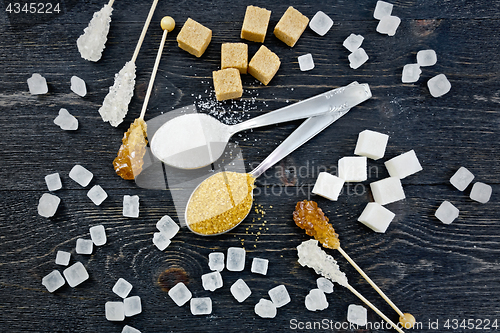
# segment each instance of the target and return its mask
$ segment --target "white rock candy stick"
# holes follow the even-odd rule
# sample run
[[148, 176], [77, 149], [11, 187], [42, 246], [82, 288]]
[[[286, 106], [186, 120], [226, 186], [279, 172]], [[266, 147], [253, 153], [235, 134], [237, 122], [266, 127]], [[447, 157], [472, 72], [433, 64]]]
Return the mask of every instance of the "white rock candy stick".
[[309, 240], [301, 243], [297, 248], [299, 260], [298, 261], [300, 265], [309, 267], [314, 269], [316, 273], [347, 288], [355, 295], [373, 310], [382, 318], [386, 321], [395, 329], [401, 333], [405, 332], [393, 322], [377, 308], [357, 291], [348, 283], [346, 275], [340, 269], [333, 257], [329, 255], [320, 248], [317, 240]]
[[154, 0], [145, 23], [140, 37], [131, 60], [125, 64], [123, 68], [115, 76], [114, 85], [109, 88], [109, 93], [107, 94], [99, 111], [103, 121], [108, 122], [114, 127], [118, 126], [122, 122], [128, 111], [128, 106], [133, 95], [135, 83], [135, 76], [136, 68], [135, 63], [156, 7], [158, 0]]
[[80, 53], [81, 57], [87, 60], [96, 62], [101, 59], [102, 53], [105, 47], [110, 26], [112, 12], [113, 10], [112, 6], [115, 0], [110, 0], [108, 4], [104, 5], [100, 11], [94, 13], [93, 17], [89, 23], [88, 27], [84, 28], [84, 33], [77, 40], [77, 46]]

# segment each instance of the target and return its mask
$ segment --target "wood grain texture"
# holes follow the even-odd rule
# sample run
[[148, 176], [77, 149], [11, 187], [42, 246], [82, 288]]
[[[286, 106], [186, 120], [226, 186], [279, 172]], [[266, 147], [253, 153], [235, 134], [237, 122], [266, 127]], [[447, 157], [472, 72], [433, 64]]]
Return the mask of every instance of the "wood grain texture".
[[[463, 328], [446, 330], [443, 325], [447, 319], [499, 320], [500, 189], [499, 138], [500, 115], [499, 2], [480, 1], [395, 0], [393, 13], [403, 20], [394, 38], [378, 34], [372, 14], [376, 1], [255, 2], [186, 0], [159, 3], [137, 61], [136, 87], [126, 120], [117, 129], [102, 121], [97, 111], [117, 73], [131, 57], [151, 1], [116, 0], [107, 44], [101, 60], [94, 64], [81, 59], [75, 43], [94, 13], [102, 7], [103, 1], [67, 1], [61, 1], [61, 14], [41, 17], [0, 13], [0, 122], [3, 134], [0, 155], [0, 193], [3, 203], [0, 213], [0, 326], [4, 332], [121, 332], [124, 322], [145, 332], [269, 332], [310, 331], [293, 328], [293, 322], [345, 323], [348, 304], [361, 302], [340, 285], [328, 296], [329, 309], [319, 312], [307, 312], [303, 300], [318, 278], [312, 270], [298, 265], [295, 247], [308, 238], [290, 219], [297, 200], [316, 199], [340, 235], [342, 247], [401, 309], [412, 313], [423, 326], [418, 332], [472, 332]], [[124, 132], [140, 111], [162, 33], [158, 25], [164, 15], [173, 16], [178, 25], [168, 37], [145, 120], [193, 103], [200, 112], [209, 113], [227, 123], [236, 123], [355, 81], [369, 83], [373, 96], [258, 178], [253, 210], [240, 226], [223, 236], [203, 238], [183, 228], [163, 253], [151, 244], [156, 222], [166, 213], [178, 220], [174, 199], [182, 189], [148, 190], [117, 177], [111, 164], [118, 150]], [[215, 102], [211, 73], [220, 67], [220, 44], [238, 41], [245, 7], [251, 4], [273, 11], [265, 43], [283, 62], [276, 77], [265, 87], [247, 75], [243, 77], [244, 95], [239, 101]], [[388, 176], [382, 162], [414, 148], [424, 170], [403, 180], [407, 199], [386, 206], [397, 215], [385, 234], [376, 234], [356, 221], [368, 201], [372, 200], [368, 183]], [[338, 158], [353, 155], [358, 133], [366, 128], [391, 135], [384, 159], [369, 162], [369, 180], [358, 184], [347, 184], [337, 203], [310, 194], [319, 171], [335, 172]], [[299, 125], [300, 121], [239, 133], [230, 140], [241, 149], [245, 170], [250, 171]], [[273, 36], [272, 29], [290, 4], [310, 18], [320, 9], [335, 21], [332, 30], [321, 38], [308, 28], [292, 49]], [[247, 261], [244, 272], [223, 271], [224, 287], [214, 292], [203, 291], [200, 275], [208, 273], [208, 254], [233, 246], [246, 247]], [[41, 278], [59, 267], [54, 262], [58, 249], [72, 252], [72, 262], [82, 261], [91, 278], [76, 288], [65, 287], [50, 295], [41, 284]], [[110, 290], [120, 276], [133, 284], [132, 294], [142, 297], [143, 313], [118, 324], [104, 319], [104, 302], [120, 299]], [[189, 16], [213, 30], [213, 40], [200, 60], [177, 48], [175, 37]], [[192, 316], [188, 306], [176, 307], [163, 288], [183, 279], [195, 297], [211, 296], [214, 312], [208, 316]], [[469, 199], [470, 188], [461, 193], [449, 184], [449, 179], [460, 166], [466, 166], [479, 180], [494, 187], [489, 203], [480, 204]], [[273, 287], [284, 283], [292, 299], [271, 321], [254, 315], [254, 305]], [[43, 176], [59, 171], [64, 188], [54, 193], [63, 200], [55, 216], [47, 220], [37, 214], [38, 198], [47, 191]], [[338, 259], [351, 284], [395, 322], [398, 316], [336, 251], [327, 251]], [[430, 48], [438, 53], [437, 65], [423, 68], [420, 81], [413, 84], [401, 84], [402, 66], [414, 62], [417, 51]], [[369, 61], [357, 70], [350, 70], [343, 41], [350, 33], [362, 34]], [[77, 238], [89, 238], [89, 226], [104, 224], [109, 242], [88, 256], [74, 253]], [[437, 99], [428, 94], [427, 79], [444, 72], [453, 86], [449, 94]], [[460, 209], [460, 217], [450, 225], [441, 224], [433, 215], [442, 200], [449, 200]], [[80, 126], [76, 132], [64, 132], [52, 122], [62, 107], [78, 118]], [[67, 177], [74, 164], [81, 164], [95, 174], [91, 184], [84, 189]], [[49, 94], [30, 96], [26, 81], [36, 71], [48, 80]], [[122, 217], [122, 199], [125, 194], [140, 196], [140, 218]], [[236, 303], [228, 289], [239, 278], [244, 278], [253, 293], [244, 303]], [[110, 196], [100, 207], [94, 206], [86, 196], [89, 187], [99, 183]], [[252, 257], [268, 258], [271, 263], [266, 277], [249, 272]], [[70, 91], [70, 78], [75, 74], [87, 82], [88, 96], [81, 98]], [[311, 52], [316, 67], [307, 73], [299, 70], [297, 56]], [[381, 322], [373, 311], [368, 311], [369, 322]], [[324, 329], [318, 331], [357, 332], [353, 329]], [[250, 57], [261, 44], [249, 43]], [[359, 330], [370, 332], [391, 332], [387, 328]], [[164, 274], [178, 268], [184, 275]], [[439, 330], [427, 326], [439, 319]]]

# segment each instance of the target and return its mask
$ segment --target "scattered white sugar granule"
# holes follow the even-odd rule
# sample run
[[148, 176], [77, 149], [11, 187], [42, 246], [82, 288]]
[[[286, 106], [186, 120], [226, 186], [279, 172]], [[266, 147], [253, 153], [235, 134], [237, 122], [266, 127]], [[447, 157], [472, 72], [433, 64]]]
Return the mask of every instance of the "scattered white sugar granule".
[[374, 231], [380, 233], [385, 233], [385, 232], [395, 216], [395, 214], [386, 208], [379, 204], [375, 202], [369, 202], [357, 220], [362, 223]]
[[377, 26], [376, 31], [382, 34], [386, 34], [390, 36], [394, 36], [401, 22], [400, 18], [396, 16], [388, 15], [390, 16], [385, 16], [380, 20], [378, 25]]
[[355, 155], [364, 156], [374, 160], [378, 160], [384, 156], [389, 137], [387, 134], [385, 134], [369, 130], [365, 130], [359, 133], [354, 153]]
[[473, 186], [471, 191], [470, 196], [471, 199], [481, 203], [487, 203], [490, 199], [492, 192], [492, 188], [491, 186], [481, 182], [476, 182]]
[[64, 251], [59, 250], [56, 255], [55, 263], [59, 265], [67, 266], [68, 265], [70, 261], [71, 253]]
[[323, 277], [319, 277], [316, 281], [317, 285], [317, 287], [325, 293], [332, 293], [334, 289], [334, 283], [329, 280]]
[[312, 289], [305, 298], [305, 305], [308, 310], [311, 311], [323, 310], [327, 308], [329, 304], [328, 304], [325, 293], [322, 290], [318, 289]]
[[100, 185], [95, 185], [87, 192], [87, 196], [91, 199], [94, 204], [98, 206], [108, 197], [107, 193], [104, 191]]
[[450, 179], [450, 183], [456, 188], [460, 191], [464, 191], [474, 179], [474, 175], [466, 168], [464, 167], [460, 167], [456, 172]]
[[208, 257], [209, 259], [209, 263], [208, 263], [210, 270], [215, 271], [221, 271], [223, 270], [225, 265], [224, 262], [224, 253], [220, 252], [211, 252]]
[[97, 62], [101, 57], [106, 43], [110, 25], [113, 8], [107, 4], [99, 11], [94, 13], [89, 25], [84, 29], [84, 33], [77, 40], [77, 46], [80, 53], [81, 57], [87, 60]]
[[459, 209], [457, 208], [452, 204], [448, 201], [443, 201], [436, 211], [435, 215], [439, 220], [445, 224], [451, 224], [459, 215]]
[[232, 271], [241, 271], [244, 269], [245, 263], [245, 251], [243, 248], [231, 247], [227, 250], [226, 266], [227, 270]]
[[381, 205], [385, 205], [394, 202], [405, 199], [404, 191], [400, 179], [396, 177], [390, 177], [374, 182], [370, 183], [370, 187], [375, 201]]
[[386, 16], [392, 15], [391, 14], [393, 9], [393, 4], [383, 1], [377, 1], [373, 16], [374, 18], [379, 20]]
[[81, 262], [77, 262], [71, 266], [67, 268], [63, 271], [63, 274], [66, 280], [71, 287], [75, 287], [88, 279], [89, 277], [88, 273], [84, 266]]
[[50, 293], [51, 293], [63, 286], [65, 283], [65, 281], [60, 272], [56, 270], [55, 270], [50, 273], [42, 278], [42, 285], [44, 285]]
[[309, 27], [320, 36], [324, 36], [331, 28], [333, 24], [333, 20], [327, 15], [323, 12], [322, 11], [318, 11], [313, 17], [309, 23]]
[[312, 55], [313, 54], [307, 53], [309, 54], [302, 55], [298, 57], [298, 61], [299, 65], [301, 71], [308, 71], [313, 69], [314, 67], [314, 61]]
[[357, 69], [358, 68], [366, 62], [369, 58], [366, 52], [363, 48], [360, 47], [349, 55], [348, 59], [350, 63], [350, 67], [353, 69]]
[[192, 294], [185, 284], [181, 282], [179, 282], [167, 292], [170, 297], [179, 307], [183, 305], [192, 298]]
[[389, 160], [384, 163], [391, 177], [396, 177], [402, 179], [408, 176], [423, 170], [414, 150], [410, 150]]
[[48, 190], [50, 191], [54, 191], [58, 190], [62, 188], [62, 185], [59, 173], [54, 173], [46, 176], [45, 177], [45, 181], [47, 185]]
[[93, 177], [93, 174], [81, 165], [75, 165], [71, 170], [69, 174], [69, 177], [83, 187], [85, 187], [89, 184]]
[[432, 66], [436, 64], [437, 62], [437, 55], [435, 51], [431, 49], [427, 49], [429, 50], [424, 50], [418, 51], [416, 57], [418, 65], [423, 67], [428, 66]]
[[267, 273], [269, 260], [260, 258], [255, 258], [252, 260], [251, 271], [253, 273], [258, 273], [256, 274], [266, 275]]
[[362, 44], [365, 38], [361, 35], [357, 35], [352, 33], [344, 40], [343, 45], [346, 48], [351, 52], [353, 52], [357, 50]]
[[413, 83], [418, 81], [422, 72], [419, 64], [407, 64], [403, 67], [402, 76], [402, 82], [405, 83]]
[[271, 300], [277, 308], [281, 307], [287, 304], [291, 301], [289, 294], [285, 286], [286, 285], [280, 285], [278, 286], [273, 288], [268, 291], [269, 297], [270, 295]]
[[123, 302], [115, 301], [109, 301], [105, 303], [105, 311], [106, 319], [109, 321], [123, 321], [125, 318], [124, 310], [124, 306]]
[[190, 306], [191, 312], [194, 315], [206, 315], [211, 314], [212, 310], [212, 302], [210, 297], [200, 297], [198, 298], [191, 298], [190, 302]]
[[155, 232], [153, 235], [153, 243], [160, 251], [164, 251], [171, 243], [171, 240], [162, 232]]
[[326, 172], [320, 172], [313, 188], [312, 193], [323, 197], [333, 201], [336, 201], [343, 188], [345, 180]]
[[230, 291], [233, 296], [237, 301], [241, 303], [251, 295], [251, 291], [247, 284], [240, 278], [230, 287]]
[[142, 333], [137, 329], [135, 329], [135, 328], [128, 325], [125, 325], [122, 330], [121, 333]]
[[84, 97], [87, 93], [86, 85], [84, 80], [76, 76], [72, 76], [70, 81], [71, 83], [70, 89], [79, 96]]
[[127, 217], [131, 217], [135, 218], [139, 217], [139, 196], [137, 195], [129, 196], [131, 195], [124, 195], [123, 200], [123, 216]]
[[339, 159], [338, 164], [338, 173], [339, 177], [347, 182], [359, 182], [367, 180], [367, 156], [350, 156]]
[[45, 94], [48, 92], [48, 88], [47, 84], [46, 79], [39, 74], [38, 73], [34, 73], [27, 81], [29, 89], [29, 90], [32, 95]]
[[277, 308], [275, 304], [271, 301], [264, 299], [260, 299], [258, 303], [255, 305], [254, 310], [256, 314], [260, 317], [265, 318], [273, 318], [276, 316], [277, 312]]
[[119, 278], [113, 287], [112, 290], [114, 293], [123, 298], [126, 298], [132, 289], [134, 287], [129, 282], [122, 278]]
[[78, 128], [78, 120], [65, 109], [61, 108], [58, 115], [54, 120], [54, 123], [59, 126], [62, 130], [77, 130]]
[[48, 218], [54, 216], [60, 203], [60, 198], [52, 194], [44, 193], [40, 199], [39, 198], [39, 203], [37, 208], [38, 210], [38, 214], [44, 217]]
[[347, 319], [349, 322], [359, 326], [365, 326], [367, 323], [367, 309], [362, 306], [351, 304], [348, 306]]
[[78, 238], [76, 242], [76, 253], [81, 254], [92, 254], [93, 248], [93, 244], [92, 240], [86, 239]]
[[156, 224], [157, 229], [161, 232], [169, 239], [173, 238], [177, 233], [180, 229], [179, 225], [169, 216], [165, 214]]
[[92, 241], [93, 242], [95, 246], [101, 246], [105, 244], [106, 244], [107, 240], [105, 229], [103, 225], [99, 225], [91, 227], [90, 226], [89, 230]]
[[132, 297], [128, 297], [123, 300], [124, 308], [124, 314], [126, 317], [130, 317], [141, 313], [142, 312], [142, 308], [141, 299], [139, 296], [130, 296]]
[[430, 94], [434, 97], [440, 97], [448, 93], [451, 89], [451, 84], [447, 78], [444, 74], [439, 74], [431, 78], [427, 83], [427, 85], [429, 89]]
[[202, 285], [205, 291], [206, 290], [215, 291], [215, 290], [220, 288], [223, 286], [223, 282], [222, 277], [219, 271], [215, 271], [208, 273], [201, 276], [202, 281]]

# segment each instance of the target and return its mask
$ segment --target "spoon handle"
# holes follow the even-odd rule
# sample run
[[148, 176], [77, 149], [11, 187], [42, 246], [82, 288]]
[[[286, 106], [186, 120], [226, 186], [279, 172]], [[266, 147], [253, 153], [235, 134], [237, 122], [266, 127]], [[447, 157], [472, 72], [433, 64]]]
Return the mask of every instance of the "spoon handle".
[[[255, 178], [259, 177], [262, 174], [269, 168], [295, 150], [345, 114], [350, 110], [351, 106], [340, 106], [325, 114], [308, 118], [277, 147], [270, 155], [253, 170], [249, 173]], [[368, 84], [359, 84], [354, 82], [345, 87], [339, 88], [336, 90], [342, 90], [348, 87], [363, 87], [364, 91], [364, 96], [356, 102], [354, 106], [368, 99], [372, 96]]]
[[365, 97], [365, 89], [363, 85], [350, 85], [343, 87], [334, 89], [282, 108], [251, 119], [235, 125], [231, 125], [229, 130], [231, 135], [244, 130], [285, 122], [312, 117], [342, 108], [350, 108], [358, 104], [360, 100]]

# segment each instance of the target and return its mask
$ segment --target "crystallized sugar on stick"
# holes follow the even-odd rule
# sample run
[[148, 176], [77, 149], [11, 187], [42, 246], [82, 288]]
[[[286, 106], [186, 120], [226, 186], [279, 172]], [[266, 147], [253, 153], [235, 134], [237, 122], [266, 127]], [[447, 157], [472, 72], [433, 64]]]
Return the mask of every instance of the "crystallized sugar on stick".
[[124, 66], [115, 76], [114, 85], [109, 89], [109, 93], [107, 94], [99, 111], [103, 121], [108, 122], [114, 127], [118, 126], [122, 122], [128, 111], [128, 106], [133, 95], [135, 83], [135, 73], [136, 69], [135, 62], [129, 61]]
[[95, 12], [88, 26], [84, 29], [84, 33], [78, 38], [77, 43], [78, 49], [81, 55], [81, 57], [87, 60], [97, 62], [101, 57], [106, 43], [110, 25], [113, 8], [107, 3], [99, 12]]

